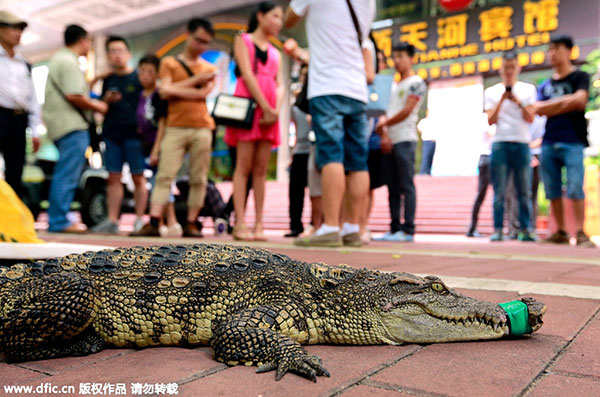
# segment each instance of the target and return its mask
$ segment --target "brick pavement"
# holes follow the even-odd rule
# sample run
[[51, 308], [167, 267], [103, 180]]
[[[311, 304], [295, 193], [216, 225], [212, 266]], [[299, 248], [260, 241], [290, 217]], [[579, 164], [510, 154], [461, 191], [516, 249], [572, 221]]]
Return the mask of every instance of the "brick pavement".
[[[362, 249], [298, 249], [282, 238], [273, 236], [270, 241], [259, 245], [301, 260], [341, 263], [375, 269], [439, 275], [467, 295], [495, 302], [513, 300], [524, 290], [545, 291], [531, 295], [547, 303], [548, 309], [542, 329], [532, 337], [484, 342], [396, 346], [307, 346], [309, 352], [320, 356], [331, 373], [331, 378], [319, 378], [317, 384], [290, 374], [277, 383], [273, 373], [255, 374], [255, 369], [242, 366], [230, 368], [213, 361], [210, 349], [204, 346], [196, 349], [160, 348], [141, 350], [109, 349], [93, 356], [39, 361], [12, 365], [0, 361], [0, 384], [37, 385], [47, 382], [57, 385], [74, 385], [77, 389], [82, 382], [142, 383], [147, 382], [178, 383], [179, 395], [188, 396], [329, 396], [404, 395], [551, 396], [594, 395], [600, 387], [600, 349], [597, 342], [600, 337], [600, 258], [599, 250], [510, 242], [491, 244], [459, 238], [432, 237], [410, 244], [372, 244]], [[42, 234], [42, 238], [73, 243], [80, 242], [112, 246], [160, 243], [161, 239], [133, 239], [118, 237], [50, 235]], [[229, 237], [209, 238], [204, 240], [229, 244]]]

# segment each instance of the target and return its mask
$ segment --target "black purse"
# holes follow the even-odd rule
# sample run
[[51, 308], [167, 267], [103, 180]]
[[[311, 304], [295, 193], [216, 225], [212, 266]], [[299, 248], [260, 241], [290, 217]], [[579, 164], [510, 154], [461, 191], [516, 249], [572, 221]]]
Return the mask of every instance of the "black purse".
[[82, 110], [70, 102], [66, 97], [64, 93], [54, 80], [50, 79], [50, 81], [59, 94], [65, 99], [65, 101], [71, 105], [73, 109], [77, 111], [81, 117], [85, 120], [88, 125], [88, 132], [90, 140], [90, 146], [93, 152], [100, 152], [100, 142], [102, 141], [101, 137], [98, 133], [97, 129], [97, 125], [94, 119], [94, 117], [88, 118]]
[[305, 80], [305, 81], [300, 92], [297, 96], [294, 105], [299, 108], [299, 109], [305, 113], [310, 114], [309, 110], [308, 89], [308, 75], [307, 73]]

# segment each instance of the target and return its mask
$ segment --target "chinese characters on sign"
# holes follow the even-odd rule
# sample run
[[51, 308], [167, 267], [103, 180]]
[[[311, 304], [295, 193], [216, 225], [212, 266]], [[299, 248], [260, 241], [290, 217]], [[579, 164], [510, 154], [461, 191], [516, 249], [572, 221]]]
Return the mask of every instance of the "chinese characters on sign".
[[[386, 57], [390, 58], [393, 42], [400, 41], [412, 44], [416, 48], [415, 62], [428, 67], [416, 69], [423, 78], [436, 78], [483, 73], [498, 69], [500, 64], [500, 56], [491, 54], [512, 50], [519, 50], [519, 62], [522, 66], [543, 64], [546, 60], [544, 49], [536, 48], [548, 43], [550, 39], [550, 32], [557, 30], [559, 26], [559, 10], [560, 0], [540, 0], [519, 2], [513, 1], [509, 4], [482, 10], [475, 10], [428, 20], [405, 24], [372, 32], [378, 48], [383, 50]], [[475, 56], [479, 59], [471, 59], [463, 63], [437, 64], [437, 62]], [[573, 52], [578, 56], [578, 48]], [[530, 51], [521, 51], [527, 47]], [[431, 61], [436, 64], [428, 65]]]

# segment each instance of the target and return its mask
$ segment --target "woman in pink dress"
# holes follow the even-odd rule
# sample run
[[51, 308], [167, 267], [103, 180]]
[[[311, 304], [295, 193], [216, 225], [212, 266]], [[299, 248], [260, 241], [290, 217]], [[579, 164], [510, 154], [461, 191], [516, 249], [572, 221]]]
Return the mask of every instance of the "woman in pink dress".
[[[237, 161], [233, 178], [233, 198], [236, 221], [233, 236], [236, 240], [265, 240], [262, 221], [267, 168], [272, 147], [278, 146], [280, 139], [278, 117], [283, 98], [282, 72], [280, 66], [280, 54], [271, 44], [269, 39], [278, 35], [283, 25], [283, 8], [269, 1], [260, 3], [250, 18], [248, 32], [236, 37], [234, 44], [234, 57], [240, 71], [234, 95], [254, 99], [258, 105], [255, 111], [252, 129], [226, 128], [225, 141], [228, 145], [236, 147]], [[252, 175], [256, 215], [256, 221], [253, 235], [249, 233], [245, 223], [246, 187], [249, 175]]]

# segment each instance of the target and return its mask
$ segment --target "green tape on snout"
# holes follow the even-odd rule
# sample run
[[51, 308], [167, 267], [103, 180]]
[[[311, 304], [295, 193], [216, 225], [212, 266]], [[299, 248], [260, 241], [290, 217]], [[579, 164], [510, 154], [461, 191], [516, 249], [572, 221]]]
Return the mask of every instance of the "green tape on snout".
[[509, 302], [499, 304], [507, 314], [510, 320], [510, 335], [519, 336], [530, 333], [532, 333], [532, 329], [528, 321], [528, 309], [526, 304], [521, 301], [516, 300]]

